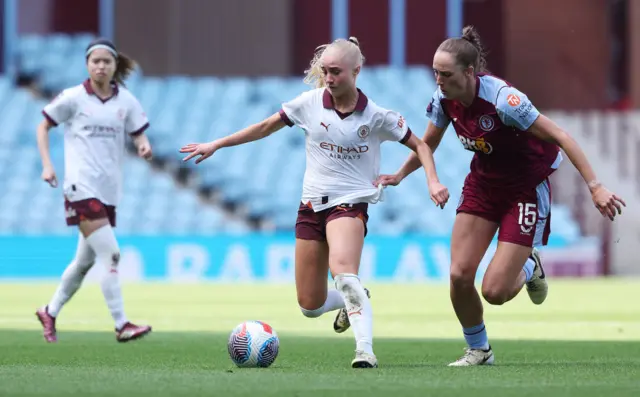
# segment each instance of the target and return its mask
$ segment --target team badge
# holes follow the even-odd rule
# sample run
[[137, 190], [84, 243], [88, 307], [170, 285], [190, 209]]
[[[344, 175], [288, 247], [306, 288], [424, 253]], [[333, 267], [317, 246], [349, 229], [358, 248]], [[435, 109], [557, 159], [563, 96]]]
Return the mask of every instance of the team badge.
[[485, 131], [491, 131], [494, 127], [495, 124], [493, 118], [487, 115], [484, 115], [479, 118], [479, 124], [481, 129]]
[[126, 116], [126, 110], [122, 108], [121, 108], [117, 110], [117, 115], [120, 120], [124, 120]]
[[365, 139], [369, 136], [370, 130], [370, 129], [368, 126], [364, 125], [358, 129], [357, 133], [360, 138], [364, 140]]

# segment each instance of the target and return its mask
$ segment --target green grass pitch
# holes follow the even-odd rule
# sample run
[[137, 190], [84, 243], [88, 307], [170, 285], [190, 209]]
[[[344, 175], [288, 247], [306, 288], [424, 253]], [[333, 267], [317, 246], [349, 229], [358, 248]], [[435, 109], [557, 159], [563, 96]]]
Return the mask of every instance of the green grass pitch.
[[[450, 368], [445, 365], [463, 354], [464, 342], [449, 301], [447, 287], [440, 284], [402, 285], [370, 284], [374, 313], [374, 347], [381, 367], [374, 370], [351, 370], [354, 346], [352, 331], [337, 336], [332, 329], [333, 313], [317, 319], [306, 319], [299, 313], [293, 285], [209, 284], [180, 285], [164, 284], [127, 284], [123, 285], [127, 314], [132, 321], [149, 322], [155, 331], [144, 340], [117, 345], [111, 321], [98, 286], [87, 284], [62, 311], [58, 321], [59, 343], [52, 345], [45, 344], [33, 311], [48, 300], [56, 284], [0, 284], [0, 396], [282, 396], [506, 396], [640, 396], [640, 280], [551, 280], [549, 299], [541, 306], [532, 305], [524, 291], [513, 301], [501, 307], [485, 306], [485, 320], [496, 358], [495, 367]], [[280, 354], [272, 367], [265, 369], [238, 369], [231, 363], [226, 350], [227, 335], [236, 324], [249, 319], [263, 320], [273, 326], [280, 336]]]

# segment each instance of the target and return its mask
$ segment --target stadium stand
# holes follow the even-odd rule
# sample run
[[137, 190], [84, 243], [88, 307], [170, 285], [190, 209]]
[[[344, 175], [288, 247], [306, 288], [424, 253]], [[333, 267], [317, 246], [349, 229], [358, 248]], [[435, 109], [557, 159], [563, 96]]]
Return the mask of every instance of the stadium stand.
[[[149, 132], [156, 159], [152, 167], [131, 155], [126, 164], [124, 196], [118, 212], [118, 233], [187, 233], [206, 234], [219, 232], [242, 233], [255, 228], [267, 230], [293, 230], [305, 166], [304, 133], [296, 127], [279, 132], [264, 140], [239, 147], [225, 149], [198, 166], [182, 164], [178, 148], [185, 143], [210, 140], [233, 132], [277, 112], [282, 102], [291, 99], [307, 88], [299, 78], [230, 78], [174, 76], [164, 78], [146, 77], [139, 70], [126, 85], [140, 100], [153, 124]], [[31, 90], [16, 87], [6, 78], [0, 79], [0, 112], [3, 122], [3, 132], [0, 136], [0, 179], [5, 186], [0, 215], [0, 233], [14, 232], [64, 234], [72, 232], [64, 225], [61, 191], [50, 188], [39, 179], [40, 163], [35, 140], [35, 128], [42, 118], [40, 112], [51, 96], [63, 89], [81, 82], [86, 76], [84, 50], [92, 36], [55, 34], [50, 36], [27, 35], [21, 38], [19, 49], [20, 73], [33, 81], [46, 98], [36, 97]], [[424, 173], [416, 172], [398, 187], [386, 189], [384, 203], [371, 206], [369, 229], [372, 233], [390, 235], [411, 232], [445, 235], [450, 233], [463, 180], [468, 170], [471, 153], [461, 150], [455, 134], [448, 132], [435, 155], [441, 180], [450, 190], [452, 199], [445, 211], [436, 208], [429, 199]], [[436, 87], [428, 68], [416, 67], [399, 70], [388, 67], [365, 67], [358, 81], [358, 86], [380, 105], [401, 111], [414, 132], [421, 136], [426, 125], [425, 106]], [[553, 229], [555, 234], [572, 241], [580, 235], [579, 228], [566, 207], [553, 205]], [[382, 173], [394, 172], [406, 158], [409, 150], [400, 144], [386, 143], [382, 149]], [[58, 127], [51, 140], [51, 150], [59, 179], [63, 176], [63, 141]]]

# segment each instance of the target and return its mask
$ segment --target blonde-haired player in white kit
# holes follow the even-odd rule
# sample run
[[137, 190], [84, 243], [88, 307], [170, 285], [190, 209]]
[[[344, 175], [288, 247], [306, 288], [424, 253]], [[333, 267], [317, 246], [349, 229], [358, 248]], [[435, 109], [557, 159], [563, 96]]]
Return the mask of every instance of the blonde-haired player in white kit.
[[50, 128], [64, 123], [65, 178], [63, 186], [67, 224], [79, 226], [79, 241], [75, 257], [63, 273], [61, 283], [48, 305], [37, 310], [36, 314], [43, 326], [45, 341], [57, 342], [56, 319], [60, 310], [79, 288], [85, 276], [94, 263], [104, 270], [101, 286], [108, 307], [115, 323], [117, 342], [125, 342], [136, 339], [151, 332], [151, 327], [136, 325], [128, 321], [125, 315], [118, 273], [120, 253], [113, 229], [115, 225], [115, 209], [121, 195], [121, 167], [124, 154], [126, 136], [131, 136], [141, 158], [150, 159], [152, 154], [151, 147], [144, 131], [150, 126], [139, 102], [124, 86], [124, 80], [135, 66], [134, 62], [124, 54], [118, 52], [111, 41], [99, 39], [89, 44], [85, 54], [90, 78], [82, 84], [66, 89], [42, 110], [45, 118], [37, 128], [37, 140], [43, 164], [42, 178], [53, 187], [57, 187], [57, 179], [49, 154], [48, 136]]
[[[296, 228], [295, 276], [298, 302], [303, 314], [308, 317], [317, 317], [329, 311], [341, 309], [334, 324], [335, 331], [342, 332], [352, 325], [356, 340], [356, 355], [352, 363], [353, 368], [377, 368], [378, 362], [372, 348], [372, 310], [368, 295], [357, 276], [366, 228], [368, 204], [379, 202], [383, 190], [372, 185], [379, 173], [380, 145], [383, 141], [395, 141], [404, 144], [417, 153], [426, 171], [431, 197], [435, 204], [444, 206], [449, 197], [447, 189], [439, 183], [431, 151], [428, 146], [413, 134], [400, 114], [377, 105], [356, 87], [356, 80], [364, 60], [356, 38], [348, 40], [340, 39], [318, 48], [306, 76], [305, 81], [317, 87], [282, 105], [281, 111], [262, 121], [224, 138], [208, 143], [186, 145], [179, 151], [192, 154], [185, 157], [185, 161], [198, 156], [197, 163], [207, 159], [218, 149], [241, 144], [264, 138], [286, 126], [296, 125], [305, 131], [307, 164]], [[335, 281], [335, 290], [327, 289], [327, 272], [329, 268]]]

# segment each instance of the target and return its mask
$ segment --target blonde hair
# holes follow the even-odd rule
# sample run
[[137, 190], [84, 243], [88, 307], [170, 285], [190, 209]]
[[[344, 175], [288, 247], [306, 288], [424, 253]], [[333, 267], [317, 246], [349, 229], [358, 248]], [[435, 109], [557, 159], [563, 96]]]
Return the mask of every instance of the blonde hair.
[[321, 59], [326, 50], [333, 49], [340, 51], [343, 56], [354, 60], [354, 68], [361, 67], [364, 63], [365, 59], [361, 51], [358, 39], [352, 36], [348, 39], [337, 39], [330, 43], [321, 45], [316, 48], [308, 69], [304, 71], [305, 75], [304, 82], [316, 88], [321, 88], [325, 86], [322, 69]]

